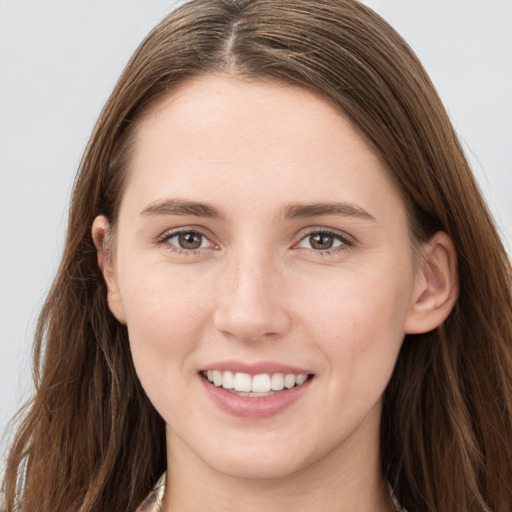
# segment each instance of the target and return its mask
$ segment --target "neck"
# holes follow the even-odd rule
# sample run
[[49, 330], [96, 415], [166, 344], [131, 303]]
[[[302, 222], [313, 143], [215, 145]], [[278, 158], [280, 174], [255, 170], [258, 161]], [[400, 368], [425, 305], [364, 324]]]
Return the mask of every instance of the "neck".
[[390, 497], [381, 473], [378, 446], [378, 436], [361, 450], [361, 446], [358, 442], [333, 451], [311, 464], [290, 474], [276, 478], [241, 478], [220, 473], [200, 460], [180, 439], [168, 434], [168, 460], [167, 483], [163, 511], [168, 512], [202, 511], [215, 512], [227, 512], [243, 510], [247, 512], [259, 512], [263, 510], [305, 512], [393, 512]]

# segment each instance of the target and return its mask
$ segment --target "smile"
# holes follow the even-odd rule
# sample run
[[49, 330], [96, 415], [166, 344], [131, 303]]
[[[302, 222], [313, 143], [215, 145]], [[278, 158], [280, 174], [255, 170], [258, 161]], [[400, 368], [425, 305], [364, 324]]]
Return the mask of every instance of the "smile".
[[290, 389], [305, 383], [308, 378], [307, 374], [264, 373], [251, 376], [247, 373], [239, 372], [212, 370], [202, 372], [208, 381], [216, 386], [232, 392], [242, 396], [257, 397], [270, 396], [279, 391], [286, 389]]
[[[282, 412], [303, 396], [311, 386], [315, 375], [303, 372], [291, 373], [292, 368], [286, 368], [281, 365], [272, 365], [276, 368], [269, 368], [266, 364], [268, 373], [263, 373], [263, 364], [239, 369], [244, 371], [227, 370], [223, 368], [203, 370], [199, 373], [206, 393], [220, 409], [229, 414], [240, 417], [256, 419], [273, 416]], [[247, 366], [238, 364], [233, 366]], [[221, 367], [226, 365], [221, 363]]]

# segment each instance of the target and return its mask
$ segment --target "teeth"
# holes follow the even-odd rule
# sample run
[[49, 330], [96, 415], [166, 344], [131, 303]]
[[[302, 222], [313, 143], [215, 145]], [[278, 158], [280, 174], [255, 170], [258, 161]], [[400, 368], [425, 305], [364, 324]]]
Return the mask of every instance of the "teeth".
[[230, 371], [224, 371], [223, 374], [222, 387], [225, 389], [234, 389], [234, 374]]
[[300, 385], [304, 383], [307, 379], [307, 375], [305, 374], [301, 374], [297, 376], [296, 381], [296, 385]]
[[284, 375], [281, 373], [277, 373], [272, 375], [271, 382], [271, 386], [272, 390], [276, 390], [277, 391], [282, 390], [284, 387]]
[[222, 386], [223, 380], [223, 375], [220, 371], [214, 370], [213, 373], [213, 382], [216, 387]]
[[252, 392], [259, 392], [263, 393], [271, 391], [271, 377], [267, 374], [261, 374], [255, 375], [252, 379]]
[[285, 388], [290, 389], [296, 386], [302, 385], [308, 378], [308, 374], [285, 374], [281, 373], [269, 374], [259, 374], [252, 376], [249, 374], [241, 372], [234, 373], [230, 371], [209, 370], [203, 373], [206, 378], [217, 387], [223, 387], [224, 389], [233, 390], [244, 396], [265, 396], [272, 391], [280, 391]]
[[234, 379], [234, 388], [236, 391], [249, 392], [251, 391], [251, 377], [249, 374], [243, 373], [236, 373]]
[[292, 374], [287, 374], [284, 379], [284, 386], [288, 389], [293, 388], [296, 382], [296, 376]]

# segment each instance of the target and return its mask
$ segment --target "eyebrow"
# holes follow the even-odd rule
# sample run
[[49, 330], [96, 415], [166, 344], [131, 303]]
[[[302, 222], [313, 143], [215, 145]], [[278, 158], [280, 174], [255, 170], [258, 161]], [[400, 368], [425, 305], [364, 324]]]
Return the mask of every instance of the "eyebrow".
[[140, 214], [142, 216], [163, 216], [170, 215], [193, 216], [217, 219], [223, 219], [224, 217], [221, 211], [213, 206], [203, 203], [180, 199], [166, 199], [153, 202], [143, 209]]
[[339, 202], [328, 202], [324, 203], [297, 203], [290, 205], [284, 209], [283, 214], [284, 219], [292, 219], [313, 217], [329, 215], [334, 216], [340, 216], [357, 217], [366, 220], [376, 221], [375, 217], [360, 207], [351, 203]]
[[[333, 216], [343, 216], [356, 217], [376, 222], [376, 220], [370, 213], [358, 206], [350, 203], [340, 202], [328, 202], [324, 203], [294, 203], [284, 208], [281, 216], [286, 220], [324, 216], [328, 215]], [[155, 201], [144, 208], [140, 214], [142, 216], [164, 216], [169, 215], [194, 216], [215, 219], [225, 219], [225, 215], [217, 208], [211, 205], [194, 201], [174, 198]]]

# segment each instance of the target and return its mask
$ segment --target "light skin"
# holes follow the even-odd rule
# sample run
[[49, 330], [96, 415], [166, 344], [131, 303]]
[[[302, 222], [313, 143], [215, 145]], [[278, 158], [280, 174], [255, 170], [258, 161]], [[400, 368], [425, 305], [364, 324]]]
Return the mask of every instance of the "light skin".
[[[234, 77], [204, 76], [185, 83], [161, 101], [140, 121], [111, 247], [104, 243], [110, 227], [102, 215], [94, 221], [92, 232], [108, 288], [109, 307], [118, 320], [127, 325], [134, 364], [145, 391], [167, 425], [168, 476], [165, 511], [389, 511], [391, 505], [380, 470], [378, 438], [383, 392], [391, 375], [405, 334], [429, 331], [441, 324], [450, 312], [457, 295], [455, 252], [449, 237], [440, 232], [418, 250], [412, 247], [404, 205], [382, 162], [361, 134], [334, 108], [308, 91], [272, 82], [244, 82]], [[237, 360], [249, 364], [268, 361], [296, 366], [313, 375], [304, 394], [278, 413], [262, 418], [239, 417], [222, 410], [205, 392], [204, 369], [221, 361]]]

